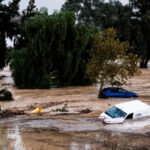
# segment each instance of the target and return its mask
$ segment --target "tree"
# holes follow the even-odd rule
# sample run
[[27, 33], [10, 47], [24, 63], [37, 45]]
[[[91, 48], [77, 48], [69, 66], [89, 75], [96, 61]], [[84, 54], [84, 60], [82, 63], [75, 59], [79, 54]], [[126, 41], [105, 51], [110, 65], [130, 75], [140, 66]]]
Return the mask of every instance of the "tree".
[[66, 9], [66, 10], [70, 11], [74, 11], [77, 17], [78, 24], [86, 24], [86, 26], [90, 27], [95, 26], [99, 28], [99, 30], [102, 30], [109, 27], [114, 27], [117, 22], [119, 21], [120, 13], [122, 14], [123, 8], [124, 7], [120, 2], [115, 0], [113, 1], [106, 2], [103, 0], [66, 0], [66, 1], [62, 7], [62, 10]]
[[138, 72], [138, 68], [136, 64], [137, 62], [137, 58], [131, 54], [126, 55], [127, 49], [128, 51], [129, 46], [128, 42], [120, 42], [118, 38], [117, 40], [117, 35], [115, 30], [112, 28], [108, 28], [102, 32], [98, 33], [94, 36], [94, 40], [93, 45], [91, 52], [92, 58], [89, 63], [87, 71], [87, 73], [93, 82], [100, 82], [100, 88], [98, 97], [100, 97], [103, 86], [109, 84], [113, 86], [116, 85], [116, 86], [120, 86], [126, 83], [128, 79], [129, 79], [133, 76]]
[[26, 9], [22, 11], [22, 14], [20, 14], [20, 21], [18, 25], [18, 31], [16, 35], [14, 37], [14, 48], [16, 49], [20, 49], [24, 47], [25, 47], [25, 46], [27, 43], [28, 42], [26, 38], [25, 39], [25, 35], [24, 26], [26, 21], [32, 17], [33, 17], [37, 14], [37, 10], [35, 4], [35, 0], [30, 0]]
[[[85, 56], [87, 44], [88, 44], [90, 32], [84, 25], [76, 25], [75, 23], [76, 19], [74, 13], [65, 11], [58, 13], [54, 13], [53, 15], [49, 15], [46, 13], [39, 13], [25, 22], [24, 27], [24, 38], [26, 41], [24, 47], [19, 48], [13, 52], [13, 56], [11, 62], [12, 75], [13, 75], [16, 86], [20, 88], [49, 88], [53, 85], [58, 86], [77, 85], [80, 84], [85, 83], [86, 78], [85, 75], [86, 70], [84, 70], [86, 67], [88, 58], [83, 60], [84, 55]], [[84, 66], [80, 65], [84, 61]], [[76, 79], [80, 78], [80, 83]], [[83, 68], [83, 71], [78, 70]]]
[[22, 13], [23, 14], [21, 19], [23, 19], [21, 21], [23, 22], [31, 17], [33, 17], [37, 12], [37, 10], [35, 4], [35, 0], [30, 0], [28, 4], [27, 9], [23, 10]]
[[[150, 1], [148, 0], [130, 0], [130, 5], [132, 8], [133, 12], [132, 17], [133, 17], [135, 22], [136, 22], [136, 26], [138, 26], [136, 33], [139, 33], [138, 37], [143, 37], [135, 43], [137, 44], [135, 45], [139, 45], [140, 47], [139, 52], [140, 50], [140, 54], [142, 61], [140, 65], [143, 68], [147, 68], [148, 61], [150, 58]], [[141, 45], [143, 46], [141, 48], [140, 44]]]
[[0, 0], [0, 69], [1, 69], [5, 66], [6, 50], [7, 50], [6, 45], [6, 37], [8, 37], [12, 39], [13, 36], [17, 34], [16, 33], [18, 29], [18, 25], [16, 23], [12, 22], [11, 23], [11, 19], [15, 16], [19, 14], [18, 12], [19, 8], [19, 4], [20, 0], [14, 0], [7, 5], [3, 4], [3, 1], [5, 0]]
[[45, 7], [41, 7], [39, 11], [41, 14], [48, 14], [48, 9]]

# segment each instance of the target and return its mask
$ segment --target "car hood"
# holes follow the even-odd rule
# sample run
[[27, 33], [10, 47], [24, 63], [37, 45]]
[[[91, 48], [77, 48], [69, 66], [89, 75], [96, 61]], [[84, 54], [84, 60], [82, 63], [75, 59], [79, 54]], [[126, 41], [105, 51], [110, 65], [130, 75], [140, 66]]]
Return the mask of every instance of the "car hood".
[[109, 119], [113, 119], [104, 112], [101, 114], [100, 114], [99, 118], [100, 120], [105, 118]]
[[119, 124], [124, 122], [125, 119], [121, 117], [122, 118], [112, 118], [109, 116], [104, 112], [101, 114], [100, 114], [99, 118], [103, 123], [110, 124], [118, 124], [119, 122]]

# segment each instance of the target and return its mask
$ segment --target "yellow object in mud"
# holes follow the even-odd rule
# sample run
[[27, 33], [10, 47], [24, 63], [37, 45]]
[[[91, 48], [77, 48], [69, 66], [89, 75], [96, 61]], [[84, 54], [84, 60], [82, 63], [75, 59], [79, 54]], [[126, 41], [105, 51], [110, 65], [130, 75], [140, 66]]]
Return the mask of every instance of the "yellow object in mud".
[[31, 112], [33, 113], [37, 114], [35, 113], [41, 113], [42, 112], [42, 108], [40, 107], [37, 108]]

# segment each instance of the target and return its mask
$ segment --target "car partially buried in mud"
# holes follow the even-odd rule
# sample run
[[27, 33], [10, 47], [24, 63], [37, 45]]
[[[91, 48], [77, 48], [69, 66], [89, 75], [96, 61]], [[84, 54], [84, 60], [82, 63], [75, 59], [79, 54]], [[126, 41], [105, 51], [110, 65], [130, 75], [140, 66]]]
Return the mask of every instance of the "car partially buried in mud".
[[134, 119], [144, 117], [150, 116], [150, 106], [144, 103], [139, 100], [133, 100], [135, 101], [131, 101], [118, 104], [114, 106], [113, 106], [101, 114], [100, 113], [99, 119], [104, 123], [110, 124], [117, 123], [122, 123], [127, 119]]
[[121, 88], [115, 87], [110, 87], [108, 88], [104, 88], [101, 93], [101, 98], [107, 98], [112, 97], [121, 98], [125, 98], [138, 97], [138, 94], [137, 94], [133, 92], [128, 91]]

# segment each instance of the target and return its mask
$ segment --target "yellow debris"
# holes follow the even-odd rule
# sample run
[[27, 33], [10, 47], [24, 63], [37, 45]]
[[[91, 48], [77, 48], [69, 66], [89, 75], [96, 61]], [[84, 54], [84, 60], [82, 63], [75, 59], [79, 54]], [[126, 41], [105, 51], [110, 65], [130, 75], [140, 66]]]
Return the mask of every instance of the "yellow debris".
[[41, 113], [42, 112], [42, 108], [40, 107], [37, 108], [31, 112], [33, 113], [37, 114], [35, 113]]

